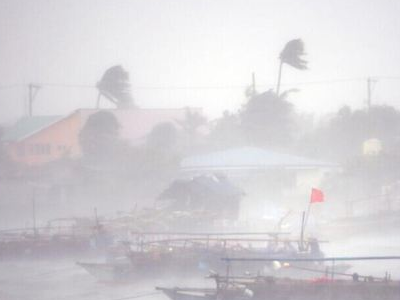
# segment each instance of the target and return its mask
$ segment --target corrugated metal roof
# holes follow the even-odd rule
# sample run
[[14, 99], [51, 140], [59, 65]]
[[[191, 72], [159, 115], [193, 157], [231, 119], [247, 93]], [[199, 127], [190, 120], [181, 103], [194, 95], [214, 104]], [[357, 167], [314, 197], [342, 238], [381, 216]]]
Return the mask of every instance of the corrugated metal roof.
[[257, 169], [271, 169], [275, 168], [296, 169], [329, 168], [338, 167], [336, 164], [329, 163], [283, 153], [276, 152], [264, 149], [252, 147], [244, 147], [225, 150], [202, 155], [194, 156], [186, 158], [181, 161], [181, 168], [184, 170], [214, 170]]
[[30, 117], [25, 117], [19, 120], [12, 126], [5, 130], [2, 140], [5, 142], [18, 141], [35, 133], [41, 130], [62, 119], [64, 116], [34, 116]]

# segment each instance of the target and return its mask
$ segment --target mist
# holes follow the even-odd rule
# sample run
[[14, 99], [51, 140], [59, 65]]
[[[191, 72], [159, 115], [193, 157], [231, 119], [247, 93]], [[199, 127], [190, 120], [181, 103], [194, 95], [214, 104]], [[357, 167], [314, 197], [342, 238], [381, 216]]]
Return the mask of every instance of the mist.
[[399, 81], [400, 43], [398, 37], [400, 4], [395, 1], [244, 1], [96, 1], [2, 0], [0, 7], [0, 299], [47, 299], [108, 300], [146, 298], [157, 300], [222, 299], [336, 299], [395, 299], [399, 297], [400, 243], [398, 232], [400, 224], [400, 132]]

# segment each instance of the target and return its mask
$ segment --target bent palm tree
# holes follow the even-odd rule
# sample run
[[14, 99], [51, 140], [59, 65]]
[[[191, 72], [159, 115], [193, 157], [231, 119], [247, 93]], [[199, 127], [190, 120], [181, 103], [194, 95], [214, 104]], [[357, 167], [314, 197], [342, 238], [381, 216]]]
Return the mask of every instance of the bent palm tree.
[[100, 81], [98, 82], [96, 86], [98, 90], [98, 96], [97, 101], [96, 108], [99, 108], [100, 104], [101, 97], [104, 97], [113, 103], [119, 108], [129, 108], [133, 106], [133, 100], [130, 91], [129, 77], [129, 73], [123, 69], [120, 65], [116, 65], [106, 70]]
[[297, 69], [302, 70], [307, 69], [307, 61], [302, 58], [303, 55], [305, 55], [304, 48], [304, 42], [300, 39], [295, 39], [290, 41], [286, 44], [279, 57], [280, 61], [280, 65], [279, 70], [277, 86], [276, 90], [276, 94], [279, 95], [281, 79], [282, 71], [283, 64], [285, 63]]

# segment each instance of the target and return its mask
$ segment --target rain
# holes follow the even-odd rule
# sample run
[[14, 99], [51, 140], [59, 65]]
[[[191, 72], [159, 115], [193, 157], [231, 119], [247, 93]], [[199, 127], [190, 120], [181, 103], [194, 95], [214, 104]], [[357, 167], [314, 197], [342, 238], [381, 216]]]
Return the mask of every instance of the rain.
[[390, 0], [347, 1], [311, 0], [264, 1], [258, 0], [114, 0], [0, 0], [0, 300], [128, 300], [244, 300], [331, 300], [335, 299], [384, 300], [400, 299], [400, 99], [399, 85], [400, 41], [397, 37], [400, 26], [400, 3]]

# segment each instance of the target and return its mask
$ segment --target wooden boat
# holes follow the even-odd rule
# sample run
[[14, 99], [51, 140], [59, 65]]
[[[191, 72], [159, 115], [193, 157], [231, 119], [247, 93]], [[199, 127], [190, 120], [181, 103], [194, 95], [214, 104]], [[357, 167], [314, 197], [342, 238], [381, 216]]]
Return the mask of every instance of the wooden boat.
[[73, 256], [78, 255], [91, 254], [100, 248], [95, 249], [93, 242], [103, 238], [101, 232], [94, 227], [89, 219], [67, 218], [55, 219], [48, 222], [47, 226], [30, 228], [21, 228], [5, 230], [0, 230], [0, 259], [31, 258], [43, 258]]
[[[212, 276], [215, 280], [216, 284], [216, 288], [212, 289], [208, 288], [203, 289], [199, 288], [172, 288], [156, 287], [156, 289], [161, 291], [172, 300], [242, 300], [246, 299], [263, 300], [332, 300], [341, 299], [364, 300], [396, 300], [400, 299], [400, 282], [391, 280], [389, 276], [382, 278], [375, 278], [371, 276], [361, 276], [357, 274], [344, 274], [351, 276], [351, 280], [335, 279], [335, 273], [332, 273], [330, 277], [320, 277], [312, 280], [280, 278], [262, 276], [250, 277], [241, 277], [229, 276], [221, 277], [217, 275]], [[325, 259], [333, 262], [343, 260], [400, 259], [400, 257], [373, 257], [359, 258], [331, 258]], [[290, 258], [286, 258], [281, 261], [295, 260]], [[319, 261], [322, 259], [315, 259]]]
[[213, 289], [171, 288], [156, 288], [162, 291], [172, 300], [240, 300], [244, 299], [265, 300], [265, 299], [272, 300], [332, 300], [341, 299], [374, 300], [396, 300], [400, 299], [400, 282], [357, 282], [346, 280], [326, 280], [314, 281], [286, 279], [278, 280], [274, 278], [264, 278], [245, 285], [232, 285], [228, 288]]
[[[249, 232], [247, 237], [239, 236], [232, 237], [216, 236], [212, 233], [205, 236], [196, 235], [192, 236], [162, 238], [157, 240], [142, 240], [130, 245], [129, 249], [122, 260], [110, 261], [103, 263], [77, 263], [100, 281], [108, 280], [129, 280], [138, 278], [170, 276], [204, 276], [212, 270], [218, 273], [225, 272], [227, 265], [221, 258], [226, 256], [233, 257], [245, 256], [250, 257], [281, 257], [285, 255], [295, 258], [303, 258], [323, 255], [318, 246], [318, 241], [312, 239], [307, 243], [311, 246], [302, 251], [295, 248], [296, 240], [283, 239], [276, 237], [260, 238], [249, 237]], [[293, 269], [285, 268], [276, 269], [276, 262], [272, 261], [260, 265], [244, 263], [235, 265], [235, 273], [240, 274], [246, 273], [259, 274], [293, 273]], [[308, 262], [297, 262], [298, 267], [311, 267], [326, 272], [328, 267], [322, 263]], [[342, 271], [346, 271], [351, 266], [347, 265], [336, 266]], [[295, 274], [303, 276], [310, 273], [296, 270]]]

